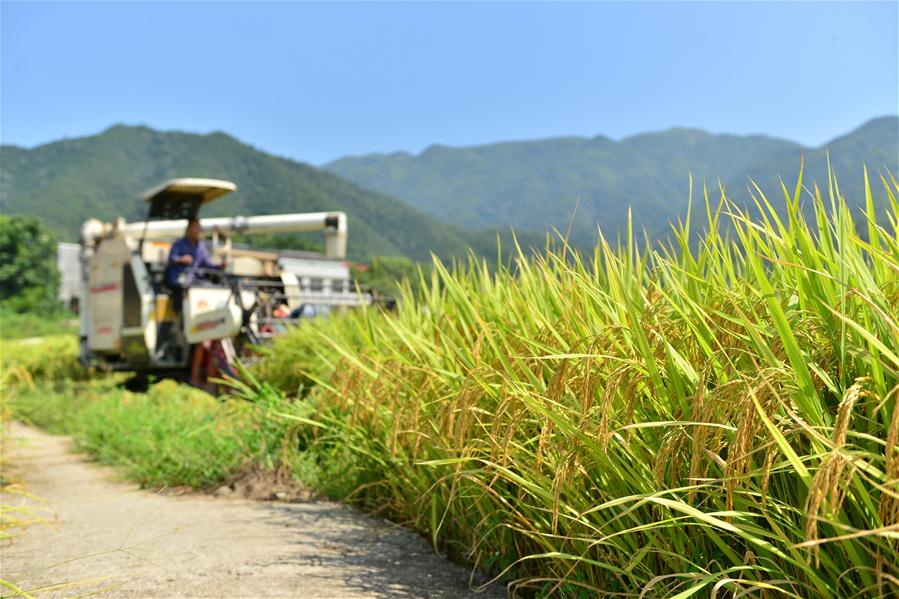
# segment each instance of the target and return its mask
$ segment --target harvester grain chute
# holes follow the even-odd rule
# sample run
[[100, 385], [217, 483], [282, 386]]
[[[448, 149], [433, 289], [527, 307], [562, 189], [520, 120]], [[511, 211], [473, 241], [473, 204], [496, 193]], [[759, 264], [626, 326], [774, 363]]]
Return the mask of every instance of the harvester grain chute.
[[[84, 365], [188, 379], [195, 384], [209, 387], [209, 379], [235, 374], [235, 363], [259, 342], [291, 326], [304, 315], [317, 314], [372, 303], [372, 295], [358, 292], [350, 281], [346, 255], [347, 221], [344, 212], [329, 212], [198, 219], [203, 232], [212, 236], [211, 255], [223, 265], [214, 269], [192, 268], [189, 275], [197, 282], [187, 287], [173, 286], [168, 279], [169, 255], [173, 241], [183, 236], [189, 219], [197, 219], [200, 207], [237, 189], [228, 181], [190, 178], [169, 180], [143, 194], [149, 206], [147, 221], [127, 223], [121, 218], [109, 224], [90, 218], [81, 228], [82, 290], [83, 303], [80, 322], [81, 360]], [[238, 248], [232, 244], [231, 234], [316, 232], [324, 234], [324, 256], [289, 256], [276, 252]]]

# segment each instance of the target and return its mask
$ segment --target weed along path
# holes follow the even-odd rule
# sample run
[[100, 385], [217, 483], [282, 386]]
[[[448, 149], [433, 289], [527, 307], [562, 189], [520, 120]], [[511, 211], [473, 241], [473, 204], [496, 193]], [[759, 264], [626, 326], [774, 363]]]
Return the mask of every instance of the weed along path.
[[68, 583], [72, 586], [49, 588], [37, 596], [194, 597], [426, 597], [441, 598], [506, 596], [498, 583], [481, 594], [470, 591], [469, 571], [435, 554], [425, 539], [392, 523], [366, 516], [346, 506], [331, 502], [286, 503], [258, 502], [193, 494], [178, 496], [155, 494], [114, 480], [113, 470], [91, 464], [69, 450], [69, 440], [14, 423], [10, 436], [23, 440], [15, 458], [30, 492], [45, 499], [52, 513], [48, 526], [34, 525], [2, 549], [2, 578], [13, 581], [26, 590]]

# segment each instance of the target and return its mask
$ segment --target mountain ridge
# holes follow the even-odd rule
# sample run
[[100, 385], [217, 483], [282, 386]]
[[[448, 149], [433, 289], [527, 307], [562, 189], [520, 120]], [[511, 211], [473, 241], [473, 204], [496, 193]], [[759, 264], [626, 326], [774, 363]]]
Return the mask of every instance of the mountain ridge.
[[823, 144], [816, 146], [807, 146], [786, 137], [765, 133], [755, 133], [739, 134], [727, 132], [715, 133], [701, 127], [680, 125], [625, 135], [617, 139], [601, 133], [593, 135], [580, 135], [576, 134], [560, 135], [552, 135], [543, 137], [501, 140], [489, 142], [457, 145], [436, 142], [428, 145], [418, 152], [400, 149], [396, 150], [362, 152], [357, 154], [347, 154], [317, 165], [324, 166], [348, 158], [387, 157], [402, 156], [415, 157], [419, 156], [434, 146], [449, 149], [482, 148], [510, 144], [545, 142], [560, 140], [588, 140], [603, 139], [617, 143], [624, 142], [643, 137], [676, 132], [685, 132], [717, 137], [784, 141], [808, 149], [821, 149], [835, 140], [850, 134], [860, 128], [877, 121], [893, 119], [898, 117], [893, 115], [883, 115], [877, 117], [873, 117], [855, 129], [835, 136]]
[[[348, 158], [356, 173], [331, 172], [287, 157], [270, 154], [221, 130], [199, 133], [157, 130], [145, 125], [113, 124], [98, 135], [67, 138], [30, 148], [7, 144], [0, 147], [0, 210], [41, 216], [62, 239], [75, 239], [78, 226], [86, 217], [142, 219], [144, 206], [138, 195], [150, 186], [175, 176], [206, 176], [236, 181], [239, 191], [204, 213], [211, 215], [276, 213], [294, 211], [345, 210], [350, 216], [350, 255], [356, 260], [378, 255], [401, 255], [427, 260], [431, 251], [443, 257], [464, 256], [470, 246], [483, 255], [495, 255], [495, 232], [514, 228], [525, 245], [542, 246], [544, 231], [565, 231], [577, 205], [571, 238], [576, 245], [589, 246], [595, 240], [597, 224], [610, 236], [625, 229], [630, 212], [636, 227], [661, 240], [686, 209], [691, 174], [695, 183], [721, 181], [731, 197], [748, 201], [749, 180], [756, 181], [766, 192], [780, 194], [780, 177], [791, 186], [805, 157], [805, 181], [826, 181], [828, 159], [849, 199], [861, 203], [862, 161], [872, 170], [899, 170], [899, 116], [877, 117], [819, 147], [808, 149], [795, 142], [765, 135], [714, 134], [698, 128], [678, 127], [621, 138], [564, 136], [522, 142], [510, 141], [467, 147], [433, 144], [415, 156], [405, 151]], [[439, 190], [433, 198], [415, 198], [400, 184]]]
[[323, 165], [326, 169], [360, 185], [397, 197], [443, 220], [464, 228], [491, 226], [539, 231], [565, 227], [575, 204], [580, 205], [572, 239], [581, 246], [595, 242], [597, 224], [609, 232], [627, 227], [628, 207], [632, 209], [635, 224], [657, 238], [668, 234], [668, 224], [684, 213], [688, 202], [690, 176], [695, 181], [722, 181], [738, 202], [750, 202], [746, 176], [758, 179], [767, 193], [779, 193], [778, 175], [795, 182], [802, 156], [806, 157], [806, 181], [827, 179], [827, 148], [831, 149], [831, 163], [856, 200], [859, 195], [862, 162], [896, 171], [899, 166], [899, 116], [877, 117], [821, 146], [810, 148], [786, 139], [760, 134], [746, 135], [716, 134], [697, 128], [677, 127], [629, 136], [616, 141], [601, 134], [593, 137], [568, 136], [526, 141], [455, 147], [435, 144], [416, 155], [406, 153], [378, 154], [344, 157]]
[[5, 213], [21, 213], [41, 217], [62, 240], [75, 240], [80, 223], [90, 216], [107, 220], [120, 216], [132, 220], [143, 220], [145, 205], [138, 196], [143, 190], [170, 178], [192, 176], [226, 179], [237, 183], [238, 191], [204, 209], [205, 216], [263, 214], [336, 210], [346, 211], [350, 219], [349, 257], [366, 260], [375, 255], [402, 255], [426, 261], [432, 252], [445, 257], [466, 255], [470, 246], [485, 253], [495, 246], [493, 231], [464, 232], [384, 194], [363, 189], [358, 186], [311, 165], [267, 154], [222, 131], [199, 134], [176, 131], [158, 131], [148, 127], [116, 124], [97, 135], [60, 140], [29, 149], [10, 145], [0, 145], [0, 208]]

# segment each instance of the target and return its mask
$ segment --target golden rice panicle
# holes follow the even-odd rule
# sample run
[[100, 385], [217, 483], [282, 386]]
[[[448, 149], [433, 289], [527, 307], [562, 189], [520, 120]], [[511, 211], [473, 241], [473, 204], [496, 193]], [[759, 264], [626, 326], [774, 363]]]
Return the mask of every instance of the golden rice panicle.
[[595, 251], [583, 255], [550, 241], [537, 257], [516, 246], [513, 261], [491, 271], [478, 259], [447, 266], [436, 260], [417, 297], [409, 293], [393, 315], [367, 311], [336, 318], [317, 332], [327, 367], [315, 380], [331, 381], [308, 395], [328, 427], [311, 448], [325, 462], [339, 455], [341, 476], [355, 483], [354, 500], [414, 524], [438, 546], [471, 556], [484, 570], [511, 578], [520, 589], [538, 596], [782, 596], [826, 599], [899, 593], [899, 349], [899, 183], [884, 173], [880, 189], [865, 188], [863, 214], [846, 204], [831, 181], [820, 187], [800, 176], [779, 201], [754, 185], [751, 203], [705, 194], [705, 223], [698, 222], [703, 206], [691, 206], [690, 216], [674, 227], [668, 244], [638, 246], [631, 228], [615, 246], [601, 233]]
[[[885, 478], [879, 504], [879, 515], [883, 526], [894, 526], [899, 524], [899, 386], [895, 386], [884, 400], [884, 404], [888, 406], [892, 405], [892, 418], [886, 438], [886, 442], [884, 450], [885, 460]], [[895, 546], [899, 546], [899, 541], [894, 541]]]

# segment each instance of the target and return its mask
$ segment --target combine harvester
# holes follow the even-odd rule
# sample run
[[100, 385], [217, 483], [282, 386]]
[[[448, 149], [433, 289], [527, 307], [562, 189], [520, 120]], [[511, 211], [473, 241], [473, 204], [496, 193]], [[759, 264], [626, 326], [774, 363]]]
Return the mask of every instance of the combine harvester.
[[[252, 346], [284, 330], [299, 318], [372, 303], [372, 295], [358, 293], [351, 283], [346, 261], [347, 221], [343, 212], [330, 212], [199, 219], [203, 232], [211, 235], [210, 256], [224, 265], [220, 270], [188, 267], [197, 283], [183, 289], [167, 285], [168, 256], [173, 241], [183, 236], [189, 219], [198, 218], [198, 208], [236, 190], [236, 185], [227, 181], [191, 178], [170, 180], [144, 193], [149, 209], [147, 221], [130, 223], [121, 218], [110, 224], [88, 219], [81, 228], [82, 302], [80, 313], [80, 358], [83, 366], [135, 372], [140, 378], [150, 374], [187, 380], [195, 385], [214, 390], [211, 379], [234, 375], [237, 359], [252, 356]], [[324, 256], [292, 256], [233, 247], [229, 235], [317, 231], [324, 233]]]

